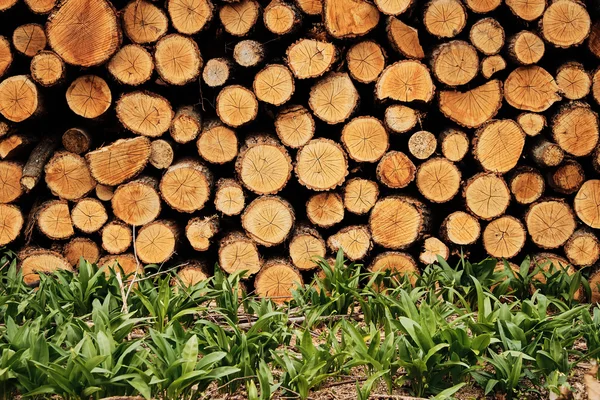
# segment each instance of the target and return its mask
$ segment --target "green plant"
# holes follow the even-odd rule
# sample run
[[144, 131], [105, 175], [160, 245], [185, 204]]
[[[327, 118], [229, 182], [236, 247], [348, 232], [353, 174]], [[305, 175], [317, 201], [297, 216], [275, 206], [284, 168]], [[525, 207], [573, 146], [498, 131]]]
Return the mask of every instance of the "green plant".
[[533, 358], [521, 352], [515, 351], [508, 351], [498, 354], [490, 350], [491, 358], [485, 357], [481, 359], [493, 367], [493, 372], [480, 370], [470, 372], [473, 377], [484, 389], [485, 396], [494, 391], [501, 393], [505, 393], [507, 398], [512, 399], [518, 392], [521, 380], [525, 377], [524, 371], [523, 360], [536, 361]]

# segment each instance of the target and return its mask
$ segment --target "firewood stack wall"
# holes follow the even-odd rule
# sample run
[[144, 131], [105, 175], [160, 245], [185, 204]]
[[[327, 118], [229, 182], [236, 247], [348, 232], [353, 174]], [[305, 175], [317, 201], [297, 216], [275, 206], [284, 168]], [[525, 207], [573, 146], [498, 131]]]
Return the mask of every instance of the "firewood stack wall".
[[440, 255], [445, 258], [458, 251], [518, 260], [527, 254], [571, 265], [569, 272], [588, 266], [593, 280], [600, 280], [594, 267], [600, 256], [597, 231], [600, 227], [600, 165], [598, 109], [600, 98], [600, 7], [593, 1], [565, 0], [271, 0], [156, 0], [0, 0], [0, 244], [20, 251], [20, 263], [28, 283], [36, 284], [38, 272], [76, 267], [80, 256], [107, 266], [118, 261], [126, 273], [151, 264], [172, 266], [187, 263], [180, 275], [190, 282], [209, 276], [216, 262], [228, 273], [247, 269], [259, 295], [285, 300], [294, 281], [309, 281], [314, 271], [313, 256], [329, 257], [342, 247], [348, 259], [362, 262], [373, 270], [417, 271]]

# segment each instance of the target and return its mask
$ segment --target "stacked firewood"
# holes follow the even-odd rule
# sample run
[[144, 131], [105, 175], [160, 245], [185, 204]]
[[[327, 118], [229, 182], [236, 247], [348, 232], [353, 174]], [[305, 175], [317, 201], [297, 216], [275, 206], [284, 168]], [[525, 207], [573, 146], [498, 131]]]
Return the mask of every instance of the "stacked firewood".
[[228, 273], [246, 269], [260, 295], [284, 300], [295, 282], [309, 281], [314, 257], [327, 257], [337, 250], [375, 270], [417, 271], [422, 266], [458, 251], [509, 259], [532, 255], [570, 265], [569, 271], [591, 266], [591, 280], [600, 281], [593, 267], [600, 257], [600, 245], [595, 230], [600, 228], [599, 131], [600, 72], [594, 71], [600, 57], [600, 10], [579, 0], [374, 0], [167, 0], [163, 2], [143, 0], [0, 0], [0, 177], [0, 245], [21, 248], [21, 265], [27, 282], [35, 285], [40, 271], [76, 267], [80, 256], [103, 265], [118, 263], [128, 273], [149, 264], [172, 265], [192, 259], [180, 276], [192, 282], [207, 277], [215, 262]]

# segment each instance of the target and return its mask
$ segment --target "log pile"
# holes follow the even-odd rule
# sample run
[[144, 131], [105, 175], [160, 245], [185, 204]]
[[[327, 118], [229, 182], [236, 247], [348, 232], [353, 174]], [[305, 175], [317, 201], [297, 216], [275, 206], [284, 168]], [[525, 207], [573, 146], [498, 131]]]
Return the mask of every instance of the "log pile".
[[314, 256], [327, 257], [338, 249], [375, 270], [415, 271], [436, 259], [461, 251], [507, 259], [539, 253], [541, 257], [566, 257], [574, 270], [595, 265], [600, 256], [596, 230], [600, 228], [600, 157], [598, 111], [600, 96], [600, 10], [579, 0], [373, 0], [168, 0], [161, 2], [145, 0], [0, 0], [0, 244], [21, 248], [21, 265], [28, 283], [36, 283], [36, 272], [75, 267], [80, 256], [105, 265], [118, 261], [127, 273], [142, 265], [194, 260], [182, 274], [189, 283], [209, 276], [216, 261], [228, 273], [247, 270], [258, 294], [285, 300], [294, 282], [310, 280]]

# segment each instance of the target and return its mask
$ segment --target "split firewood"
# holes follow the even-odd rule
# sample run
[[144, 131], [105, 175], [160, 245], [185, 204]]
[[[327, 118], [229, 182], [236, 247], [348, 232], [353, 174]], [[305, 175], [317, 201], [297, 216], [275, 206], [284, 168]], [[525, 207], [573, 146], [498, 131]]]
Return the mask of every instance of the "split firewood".
[[541, 114], [533, 113], [529, 112], [525, 112], [518, 115], [516, 121], [521, 127], [524, 132], [529, 136], [536, 136], [540, 134], [543, 129], [547, 126], [546, 118]]
[[389, 17], [387, 22], [386, 29], [389, 41], [393, 48], [398, 52], [408, 58], [421, 59], [425, 57], [425, 54], [419, 40], [418, 30], [393, 17]]
[[151, 141], [144, 137], [138, 137], [130, 139], [120, 139], [111, 144], [88, 153], [86, 157], [91, 174], [98, 183], [110, 186], [118, 185], [140, 173], [146, 167], [151, 155]]
[[497, 80], [492, 80], [484, 84], [465, 92], [455, 91], [440, 91], [439, 98], [440, 109], [445, 116], [457, 123], [468, 128], [477, 128], [494, 117], [502, 105], [503, 92], [501, 82]]
[[487, 79], [491, 78], [495, 73], [505, 70], [507, 66], [507, 64], [505, 60], [502, 56], [498, 55], [493, 55], [483, 59], [480, 66], [482, 75]]

